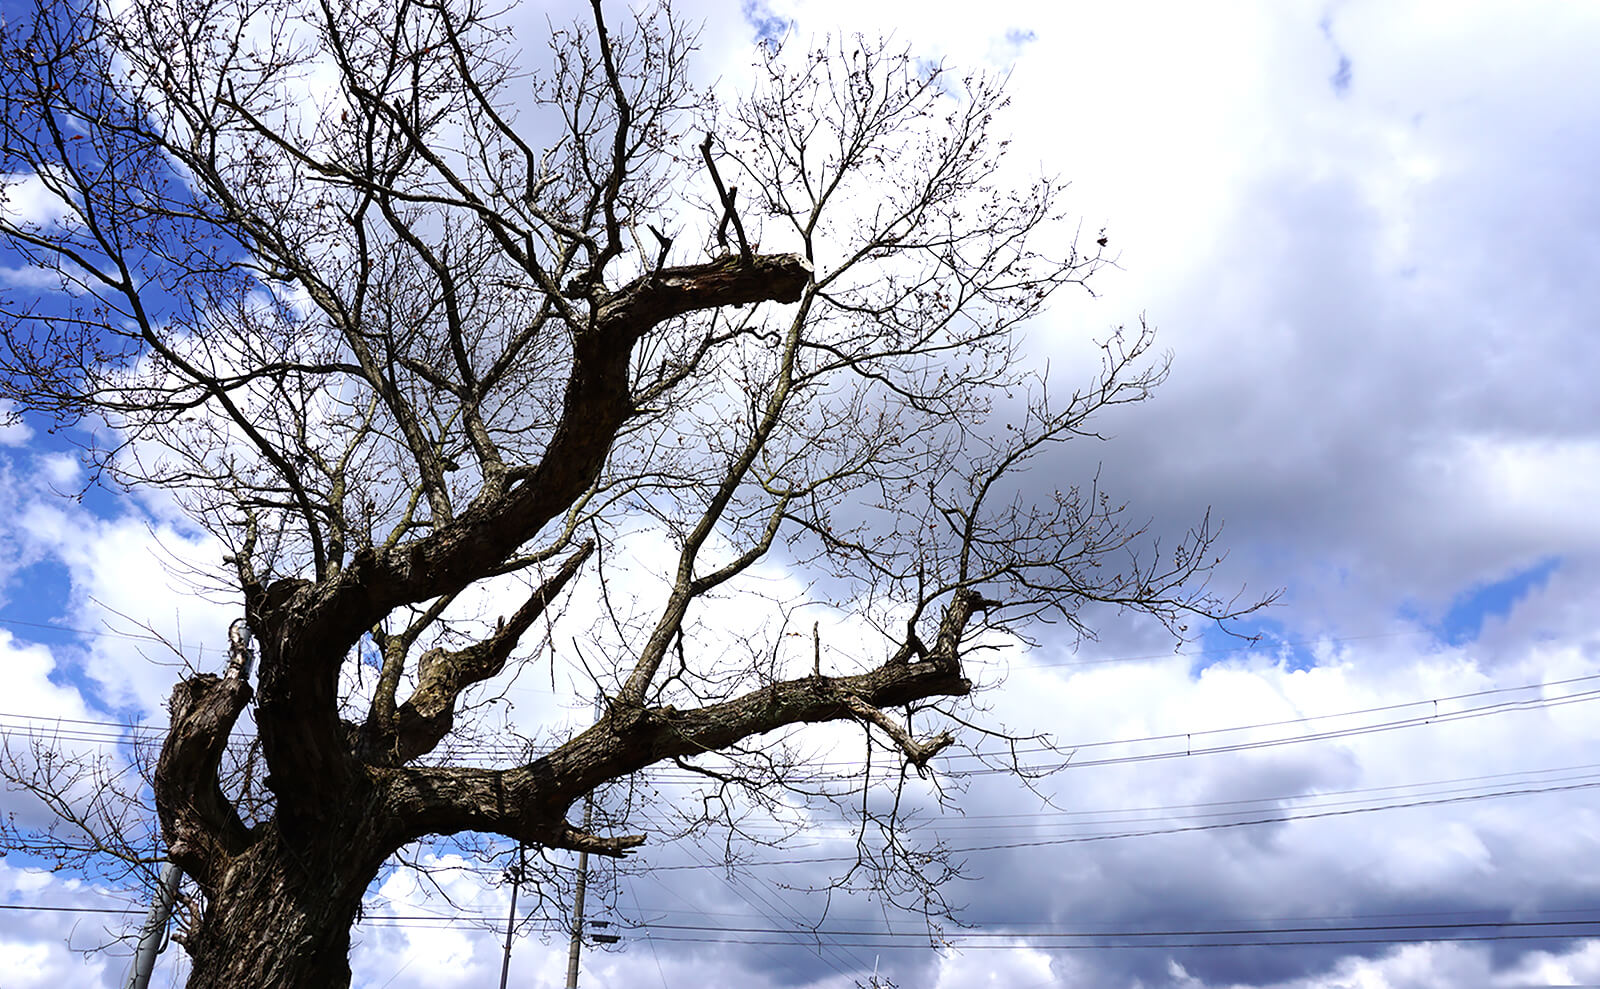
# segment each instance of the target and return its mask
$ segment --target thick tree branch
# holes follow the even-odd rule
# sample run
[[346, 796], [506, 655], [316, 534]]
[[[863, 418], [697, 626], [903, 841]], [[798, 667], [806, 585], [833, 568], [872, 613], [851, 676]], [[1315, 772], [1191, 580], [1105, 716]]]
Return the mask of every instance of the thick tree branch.
[[390, 721], [369, 719], [364, 732], [363, 749], [368, 760], [379, 765], [400, 765], [432, 750], [453, 726], [456, 700], [465, 688], [498, 675], [523, 635], [563, 590], [594, 550], [594, 542], [586, 541], [577, 552], [568, 557], [554, 575], [542, 583], [510, 618], [501, 621], [491, 636], [462, 650], [429, 649], [418, 660], [418, 683], [408, 700], [397, 709]]
[[[975, 612], [991, 604], [967, 589], [956, 590], [942, 615], [935, 648], [924, 661], [909, 663], [890, 661], [867, 673], [837, 677], [813, 676], [776, 682], [725, 702], [688, 710], [665, 707], [639, 708], [615, 705], [594, 725], [549, 754], [519, 769], [493, 770], [458, 767], [422, 767], [397, 770], [382, 777], [398, 819], [413, 823], [417, 834], [479, 829], [554, 847], [569, 847], [565, 814], [572, 804], [603, 782], [625, 776], [660, 761], [706, 755], [746, 739], [790, 725], [859, 718], [862, 705], [876, 709], [897, 707], [936, 696], [965, 696], [973, 688], [962, 672], [958, 645]], [[914, 748], [923, 764], [945, 746], [937, 738]], [[630, 838], [606, 854], [618, 854], [637, 843]]]
[[251, 687], [241, 678], [223, 679], [211, 674], [196, 674], [175, 684], [170, 702], [171, 726], [158, 760], [153, 783], [170, 859], [208, 889], [231, 857], [243, 850], [251, 839], [248, 831], [218, 782], [218, 769], [234, 723], [252, 696]]

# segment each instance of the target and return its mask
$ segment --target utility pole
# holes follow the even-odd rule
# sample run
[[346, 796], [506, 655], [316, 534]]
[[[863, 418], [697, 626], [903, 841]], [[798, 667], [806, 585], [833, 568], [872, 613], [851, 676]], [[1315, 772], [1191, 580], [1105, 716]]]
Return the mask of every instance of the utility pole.
[[[570, 940], [566, 989], [577, 989], [583, 929], [588, 868], [588, 851], [579, 851], [578, 875], [573, 908], [573, 932]], [[591, 824], [592, 810], [592, 796], [586, 796], [583, 828], [586, 833]]]
[[518, 862], [511, 867], [512, 889], [504, 948], [502, 969], [499, 989], [507, 989], [507, 985], [515, 925], [518, 891], [525, 872], [525, 845], [518, 844]]
[[[575, 891], [573, 911], [573, 928], [569, 949], [566, 989], [577, 989], [582, 941], [588, 872], [588, 851], [579, 851], [577, 884]], [[582, 829], [586, 834], [591, 826], [593, 807], [593, 792], [585, 796]], [[599, 719], [601, 712], [602, 696], [597, 693], [594, 706], [595, 721]]]
[[152, 974], [155, 960], [162, 948], [171, 909], [177, 894], [182, 874], [179, 867], [169, 861], [163, 865], [159, 888], [141, 932], [132, 968], [126, 985], [127, 989], [146, 989]]
[[[162, 949], [170, 914], [180, 886], [182, 871], [176, 864], [169, 861], [162, 868], [159, 888], [143, 926], [126, 989], [147, 989], [153, 970], [155, 959]], [[247, 624], [241, 619], [231, 625], [229, 631], [229, 658], [225, 675], [230, 680], [248, 680], [253, 659], [249, 646], [250, 635]]]

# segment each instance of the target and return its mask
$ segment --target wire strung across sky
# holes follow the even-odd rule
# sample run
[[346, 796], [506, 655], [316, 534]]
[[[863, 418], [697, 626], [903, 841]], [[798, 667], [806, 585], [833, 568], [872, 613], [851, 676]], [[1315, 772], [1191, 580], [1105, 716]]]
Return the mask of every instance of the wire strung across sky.
[[[1052, 836], [951, 847], [946, 851], [957, 855], [1023, 848], [1086, 843], [1214, 831], [1411, 808], [1600, 788], [1600, 774], [1587, 774], [1583, 782], [1507, 787], [1496, 790], [1419, 799], [1396, 800], [1364, 806], [1262, 814], [1258, 816], [1196, 824], [1170, 823], [1155, 827]], [[819, 855], [752, 860], [739, 863], [741, 869], [799, 866], [826, 866], [855, 861], [851, 855]], [[630, 868], [629, 873], [646, 875], [690, 871], [725, 870], [728, 863], [697, 856], [697, 861], [686, 863], [641, 863]], [[748, 903], [770, 921], [777, 921], [745, 898]]]
[[[1065, 835], [1082, 834], [1099, 837], [1095, 830], [1112, 825], [1146, 824], [1154, 822], [1224, 820], [1237, 827], [1239, 819], [1281, 809], [1293, 802], [1306, 817], [1309, 811], [1348, 808], [1366, 810], [1415, 805], [1404, 801], [1441, 798], [1468, 798], [1541, 793], [1600, 786], [1600, 763], [1595, 763], [1367, 787], [1282, 793], [1227, 800], [1086, 810], [1053, 809], [1026, 813], [975, 815], [907, 821], [911, 832], [930, 831], [946, 839], [960, 835], [969, 841], [986, 836], [1000, 837], [1022, 831], [1036, 836], [1047, 829], [1061, 829]], [[850, 838], [855, 832], [846, 826], [813, 821], [807, 824], [804, 841], [785, 841], [788, 847], [816, 847], [821, 840]], [[741, 831], [784, 837], [794, 829], [776, 822], [742, 821]], [[629, 817], [637, 825], [667, 830], [671, 824], [644, 808]], [[1390, 802], [1373, 804], [1372, 798], [1384, 794]]]
[[[1600, 788], [1600, 764], [1591, 763], [1412, 783], [1157, 806], [970, 816], [926, 826], [928, 832], [969, 842], [948, 850], [957, 854], [1211, 831], [1410, 808]], [[1086, 742], [1057, 747], [1075, 753], [1093, 749], [1183, 741], [1185, 746], [1087, 760], [1074, 758], [1066, 768], [1150, 761], [1328, 740], [1496, 715], [1537, 710], [1600, 699], [1600, 688], [1556, 696], [1496, 700], [1453, 710], [1441, 705], [1600, 681], [1600, 673], [1554, 681], [1532, 683], [1339, 712], [1198, 731]], [[1423, 941], [1567, 940], [1595, 936], [1598, 920], [1574, 921], [1248, 928], [1210, 931], [962, 931], [944, 939], [965, 949], [1007, 947], [990, 940], [1022, 939], [1035, 948], [1198, 948], [1411, 943]], [[928, 947], [927, 934], [860, 930], [816, 931], [773, 903], [758, 903], [742, 892], [739, 897], [770, 926], [745, 928], [653, 923], [632, 930], [646, 940], [732, 943], [792, 947], [799, 939], [828, 953], [870, 949]], [[53, 742], [72, 741], [99, 746], [158, 742], [165, 730], [147, 725], [87, 719], [51, 719], [0, 713], [0, 735]], [[1224, 741], [1226, 735], [1420, 708], [1425, 712], [1376, 722], [1245, 741]], [[491, 930], [499, 919], [475, 915], [369, 914], [365, 922], [374, 926], [470, 926]], [[644, 875], [727, 868], [713, 855], [687, 863], [639, 864], [629, 872]], [[848, 854], [745, 861], [742, 867], [819, 866], [854, 861]], [[140, 914], [141, 908], [0, 904], [0, 909], [115, 914]], [[830, 836], [826, 828], [807, 828], [812, 847]], [[977, 775], [985, 770], [952, 769], [946, 775]], [[498, 751], [489, 747], [467, 752], [480, 758]], [[648, 827], [652, 816], [644, 810], [637, 822]]]
[[[1255, 948], [1322, 945], [1387, 945], [1448, 942], [1561, 941], [1586, 940], [1595, 936], [1593, 931], [1567, 934], [1554, 933], [1524, 934], [1450, 934], [1439, 936], [1381, 936], [1348, 938], [1308, 937], [1291, 939], [1212, 941], [1152, 941], [1116, 942], [1034, 943], [1028, 936], [1016, 935], [1014, 944], [951, 942], [937, 947], [950, 947], [962, 950], [1059, 950]], [[756, 937], [700, 937], [648, 933], [644, 936], [657, 941], [749, 945], [790, 945], [788, 941], [766, 940]], [[928, 950], [929, 942], [909, 943], [886, 940], [837, 940], [829, 941], [833, 946], [884, 950], [899, 949]]]
[[[1051, 846], [1212, 831], [1429, 806], [1465, 803], [1473, 801], [1600, 788], [1600, 778], [1585, 783], [1540, 787], [1527, 787], [1468, 795], [1395, 802], [1362, 807], [1295, 813], [1288, 812], [1232, 821], [1186, 825], [1179, 824], [1141, 829], [951, 847], [943, 850], [955, 855], [1022, 848]], [[741, 868], [836, 864], [855, 861], [855, 856], [837, 855], [755, 860], [740, 863]], [[637, 871], [652, 872], [683, 871], [726, 866], [719, 863], [712, 866], [696, 864], [664, 864], [640, 866]]]
[[[1021, 930], [1000, 930], [981, 922], [956, 931], [896, 930], [863, 927], [755, 926], [679, 924], [656, 921], [618, 925], [628, 936], [666, 941], [792, 946], [793, 940], [767, 940], [763, 938], [804, 936], [834, 947], [1004, 949], [1020, 946], [1042, 950], [1056, 949], [1265, 947], [1316, 944], [1387, 944], [1453, 941], [1576, 940], [1600, 936], [1600, 917], [1585, 916], [1573, 919], [1449, 921], [1399, 923], [1287, 924], [1186, 929], [1165, 927], [1125, 927], [1101, 930], [1076, 930], [1037, 925]], [[500, 918], [484, 913], [459, 912], [453, 915], [367, 913], [359, 926], [384, 927], [477, 929], [492, 934]], [[55, 912], [94, 915], [141, 915], [146, 908], [0, 903], [0, 911]], [[558, 922], [532, 919], [531, 929], [545, 933], [562, 933], [567, 929]]]

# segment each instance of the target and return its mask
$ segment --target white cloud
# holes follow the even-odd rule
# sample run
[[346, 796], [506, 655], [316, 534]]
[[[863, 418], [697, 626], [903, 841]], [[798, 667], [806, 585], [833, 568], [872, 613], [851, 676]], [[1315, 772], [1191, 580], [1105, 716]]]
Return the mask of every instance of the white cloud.
[[0, 207], [9, 221], [24, 225], [41, 225], [53, 223], [65, 216], [68, 210], [68, 204], [55, 194], [38, 174], [0, 174]]
[[[1586, 942], [1558, 952], [1535, 951], [1509, 967], [1496, 964], [1489, 950], [1481, 946], [1444, 943], [1431, 943], [1398, 947], [1371, 959], [1354, 957], [1343, 959], [1327, 973], [1263, 985], [1261, 989], [1430, 989], [1439, 985], [1480, 986], [1490, 989], [1515, 989], [1543, 985], [1584, 985], [1600, 979], [1600, 942]], [[1221, 985], [1195, 979], [1181, 984], [1198, 989]]]
[[1060, 970], [1072, 966], [1054, 964], [1049, 954], [1031, 948], [1024, 942], [1019, 941], [1009, 951], [986, 950], [965, 954], [953, 952], [942, 955], [939, 960], [936, 986], [940, 989], [977, 989], [981, 987], [997, 989], [1019, 989], [1023, 987], [1068, 984]]
[[37, 472], [58, 492], [65, 493], [73, 491], [82, 482], [84, 474], [83, 465], [78, 457], [68, 453], [55, 453], [41, 455], [35, 458], [34, 465]]
[[25, 445], [34, 435], [32, 428], [16, 413], [15, 408], [11, 403], [0, 401], [0, 446], [15, 447]]
[[60, 272], [45, 268], [33, 266], [21, 267], [0, 267], [0, 286], [16, 289], [35, 289], [47, 291], [58, 291], [71, 288], [64, 283]]
[[7, 711], [41, 719], [63, 718], [80, 719], [90, 716], [78, 689], [53, 682], [51, 675], [57, 670], [56, 660], [49, 649], [40, 644], [20, 642], [10, 630], [0, 629], [0, 666], [6, 670], [8, 679], [4, 702]]

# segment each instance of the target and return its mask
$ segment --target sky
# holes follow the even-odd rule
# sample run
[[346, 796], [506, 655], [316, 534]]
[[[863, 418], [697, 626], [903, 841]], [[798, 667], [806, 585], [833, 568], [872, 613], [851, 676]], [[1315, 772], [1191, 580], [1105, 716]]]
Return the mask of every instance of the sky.
[[[614, 919], [645, 919], [612, 949], [586, 953], [581, 985], [846, 989], [877, 974], [905, 988], [1108, 986], [1289, 989], [1600, 984], [1600, 885], [1600, 629], [1600, 388], [1600, 191], [1599, 6], [1570, 2], [950, 3], [696, 2], [678, 13], [702, 21], [702, 80], [736, 92], [761, 35], [892, 34], [921, 56], [1010, 74], [1012, 167], [1069, 178], [1067, 203], [1086, 231], [1105, 230], [1116, 264], [1027, 328], [1029, 354], [1070, 381], [1095, 337], [1147, 317], [1174, 367], [1155, 399], [1104, 420], [1107, 443], [1081, 446], [1036, 479], [1042, 491], [1094, 474], [1159, 532], [1179, 533], [1207, 512], [1225, 524], [1217, 586], [1283, 596], [1247, 627], [1255, 643], [1211, 633], [1178, 649], [1160, 629], [1106, 613], [1092, 642], [1041, 629], [1038, 644], [984, 671], [986, 718], [1025, 733], [1048, 732], [1073, 759], [1032, 786], [951, 759], [943, 768], [962, 808], [927, 825], [959, 853], [971, 878], [949, 891], [968, 929], [947, 929], [936, 948], [919, 920], [858, 897], [825, 906], [807, 887], [826, 879], [838, 829], [820, 828], [732, 873], [713, 867], [720, 849], [689, 842], [649, 849], [621, 884]], [[158, 499], [94, 490], [76, 501], [82, 473], [58, 439], [24, 422], [0, 432], [0, 728], [13, 733], [66, 719], [160, 723], [179, 658], [220, 667], [230, 609], [184, 582], [182, 565], [220, 552]], [[396, 871], [376, 885], [351, 958], [358, 987], [494, 985], [508, 894], [440, 851], [436, 888]], [[121, 890], [0, 858], [0, 967], [6, 988], [122, 984], [124, 949], [85, 954], [121, 916], [31, 908], [143, 909]], [[516, 942], [512, 985], [564, 985], [565, 940]], [[584, 704], [526, 687], [528, 708], [580, 721]], [[513, 12], [533, 51], [558, 6]], [[182, 984], [181, 951], [163, 954], [153, 985]], [[62, 721], [64, 745], [88, 751], [103, 741]], [[31, 276], [0, 257], [0, 279], [20, 288]], [[0, 809], [37, 813], [15, 794]]]

